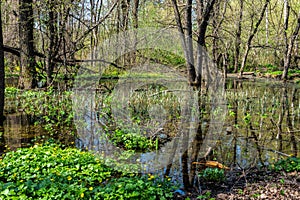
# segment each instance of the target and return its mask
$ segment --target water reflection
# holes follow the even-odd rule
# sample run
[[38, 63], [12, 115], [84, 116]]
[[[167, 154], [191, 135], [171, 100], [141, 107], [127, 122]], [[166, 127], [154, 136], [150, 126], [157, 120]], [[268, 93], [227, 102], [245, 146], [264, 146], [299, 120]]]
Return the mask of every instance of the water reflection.
[[[151, 160], [155, 163], [161, 162], [162, 168], [157, 173], [164, 175], [171, 175], [182, 182], [187, 187], [197, 183], [197, 173], [203, 166], [193, 165], [194, 161], [215, 160], [232, 168], [244, 169], [255, 166], [263, 166], [272, 163], [277, 159], [291, 155], [299, 157], [300, 123], [300, 100], [299, 85], [274, 82], [246, 81], [232, 79], [227, 81], [226, 86], [227, 110], [224, 124], [222, 137], [208, 138], [217, 141], [216, 147], [200, 152], [204, 140], [209, 133], [211, 121], [211, 105], [204, 94], [198, 93], [198, 108], [199, 122], [195, 133], [185, 141], [177, 134], [166, 133], [180, 130], [180, 120], [172, 118], [166, 120], [160, 128], [165, 128], [157, 135], [172, 137], [172, 142], [165, 143], [166, 148], [160, 148], [159, 152], [166, 152], [169, 157], [156, 157], [156, 151], [143, 153], [136, 157], [130, 157], [131, 161], [139, 159], [142, 164], [147, 161], [148, 165], [142, 167], [145, 173], [152, 171]], [[99, 85], [103, 86], [97, 89], [97, 96], [90, 96], [90, 92], [84, 95], [87, 99], [82, 99], [83, 102], [77, 102], [87, 111], [92, 107], [97, 109], [89, 112], [81, 112], [85, 117], [86, 124], [82, 124], [86, 131], [80, 131], [80, 125], [78, 129], [79, 135], [77, 142], [78, 148], [93, 150], [99, 152], [110, 152], [116, 155], [115, 159], [125, 159], [126, 155], [122, 158], [116, 153], [124, 150], [116, 148], [105, 133], [109, 127], [111, 120], [110, 105], [105, 100], [112, 92], [116, 83], [106, 82]], [[6, 119], [0, 132], [0, 152], [2, 153], [10, 149], [14, 150], [20, 147], [26, 147], [33, 139], [42, 135], [43, 131], [34, 125], [29, 116], [19, 113], [5, 115]], [[188, 148], [184, 147], [184, 142], [188, 142]], [[160, 109], [161, 107], [154, 107], [155, 112]], [[98, 101], [91, 101], [96, 97]], [[161, 117], [167, 114], [162, 112]], [[91, 104], [86, 102], [96, 103]]]
[[[229, 80], [225, 84], [228, 109], [223, 129], [224, 135], [220, 138], [211, 138], [211, 140], [217, 140], [217, 146], [208, 150], [203, 155], [203, 152], [199, 153], [199, 149], [202, 148], [204, 138], [208, 135], [210, 120], [211, 120], [210, 105], [206, 99], [201, 97], [199, 103], [200, 119], [197, 132], [193, 137], [188, 139], [188, 147], [186, 151], [181, 151], [183, 143], [172, 143], [170, 147], [173, 152], [173, 157], [160, 158], [165, 165], [159, 172], [165, 175], [171, 175], [180, 177], [185, 186], [197, 183], [196, 173], [202, 167], [190, 164], [195, 161], [212, 160], [214, 159], [232, 168], [246, 169], [255, 166], [263, 166], [268, 165], [283, 156], [299, 156], [300, 116], [300, 97], [297, 85], [272, 82]], [[102, 132], [99, 126], [95, 130], [91, 127], [90, 132], [83, 136], [79, 146], [99, 151], [111, 148], [111, 152], [116, 150], [110, 146], [108, 137], [99, 141], [99, 137], [92, 132]], [[133, 159], [146, 160], [152, 160], [155, 156], [151, 153], [145, 153]], [[151, 170], [151, 166], [146, 166], [145, 171]], [[98, 113], [93, 113], [95, 119]], [[177, 141], [183, 140], [179, 137]], [[103, 128], [104, 121], [101, 122]], [[106, 141], [105, 145], [102, 141]], [[102, 144], [101, 148], [98, 144]], [[98, 103], [103, 105], [103, 102]]]
[[6, 152], [7, 151], [13, 151], [19, 148], [26, 147], [28, 147], [33, 141], [33, 139], [41, 135], [42, 131], [40, 130], [36, 127], [34, 127], [29, 115], [24, 114], [22, 113], [14, 113], [12, 114], [8, 114], [6, 115], [6, 119], [3, 124], [0, 131], [1, 132], [0, 141], [0, 154], [2, 154]]
[[219, 159], [231, 165], [236, 165], [242, 168], [250, 167], [256, 165], [266, 165], [273, 162], [276, 159], [282, 156], [290, 156], [288, 155], [298, 156], [299, 154], [300, 119], [300, 104], [299, 99], [298, 86], [290, 84], [267, 82], [241, 82], [237, 80], [230, 80], [227, 84], [227, 93], [229, 109], [228, 117], [225, 123], [229, 126], [233, 126], [233, 132], [228, 136], [226, 145], [220, 145], [216, 150]]

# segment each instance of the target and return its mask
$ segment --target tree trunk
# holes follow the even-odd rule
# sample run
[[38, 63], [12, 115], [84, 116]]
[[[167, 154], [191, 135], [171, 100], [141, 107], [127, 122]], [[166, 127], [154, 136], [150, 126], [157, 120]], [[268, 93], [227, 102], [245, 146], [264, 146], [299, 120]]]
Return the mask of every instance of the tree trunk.
[[132, 13], [133, 13], [133, 27], [137, 29], [138, 27], [138, 16], [139, 4], [139, 0], [134, 0], [134, 5]]
[[292, 53], [294, 46], [295, 41], [299, 33], [300, 25], [300, 12], [298, 15], [297, 25], [289, 41], [287, 50], [285, 54], [284, 63], [284, 70], [282, 75], [282, 79], [285, 80], [287, 79], [288, 71], [290, 66], [292, 55]]
[[[214, 5], [216, 2], [216, 0], [212, 0], [208, 1], [206, 6], [205, 8], [202, 0], [197, 0], [197, 19], [198, 31], [197, 46], [198, 44], [197, 51], [197, 69], [201, 71], [197, 71], [197, 74], [195, 82], [199, 85], [200, 85], [202, 77], [202, 67], [203, 61], [205, 54], [203, 51], [205, 49], [206, 45], [205, 38], [208, 25], [208, 22], [210, 18], [210, 16], [213, 10]], [[207, 73], [207, 76], [209, 76], [209, 73]]]
[[48, 16], [49, 14], [49, 19], [47, 23], [48, 27], [49, 35], [49, 44], [47, 58], [46, 64], [47, 72], [47, 84], [48, 86], [52, 84], [53, 78], [54, 65], [53, 60], [54, 59], [56, 55], [55, 51], [55, 46], [57, 45], [58, 39], [57, 40], [58, 35], [56, 26], [57, 20], [57, 15], [54, 10], [55, 10], [55, 1], [53, 0], [49, 0], [49, 11]]
[[271, 0], [266, 0], [266, 1], [260, 14], [260, 16], [257, 22], [256, 23], [253, 31], [250, 35], [247, 41], [246, 45], [246, 49], [244, 54], [242, 63], [239, 76], [241, 78], [243, 74], [243, 73], [246, 63], [249, 52], [251, 48], [251, 44], [252, 40], [257, 32], [258, 30], [258, 28], [262, 21], [267, 7], [270, 1]]
[[5, 101], [4, 97], [5, 89], [5, 75], [4, 62], [4, 58], [3, 41], [3, 36], [2, 25], [2, 21], [1, 14], [2, 16], [1, 9], [1, 0], [0, 2], [0, 126], [4, 125], [3, 124], [4, 116], [4, 107]]
[[235, 48], [234, 67], [234, 71], [232, 72], [236, 73], [238, 72], [239, 60], [240, 54], [241, 38], [242, 25], [243, 11], [243, 4], [244, 0], [240, 0], [240, 10], [239, 17], [237, 23], [237, 28], [235, 42]]
[[186, 45], [187, 59], [187, 68], [189, 80], [190, 84], [191, 83], [195, 82], [196, 77], [196, 73], [194, 65], [194, 55], [193, 48], [192, 29], [193, 25], [192, 20], [192, 0], [187, 0], [186, 7]]
[[19, 82], [19, 87], [26, 89], [28, 89], [36, 87], [37, 83], [36, 78], [35, 59], [34, 50], [34, 40], [33, 31], [34, 25], [33, 10], [32, 6], [33, 2], [33, 0], [19, 0], [19, 11], [20, 15], [19, 28], [20, 52], [20, 60], [21, 72]]
[[[186, 17], [188, 30], [185, 32], [184, 33], [184, 28], [182, 23], [181, 16], [179, 10], [178, 5], [176, 0], [172, 0], [172, 2], [174, 10], [175, 18], [179, 33], [180, 33], [181, 42], [183, 47], [186, 63], [187, 70], [189, 83], [192, 84], [194, 83], [196, 74], [196, 71], [193, 64], [191, 62], [191, 57], [190, 53], [194, 54], [193, 53], [193, 51], [190, 51], [193, 49], [192, 44], [192, 33], [191, 35], [192, 27], [192, 22], [190, 17], [191, 17], [191, 11], [187, 10], [192, 8], [189, 3], [190, 3], [189, 0], [188, 1], [186, 6], [187, 12]], [[190, 34], [190, 37], [186, 36], [186, 34]], [[189, 40], [189, 44], [188, 45], [188, 41], [186, 40]], [[186, 37], [189, 38], [189, 39], [186, 39]]]
[[[201, 8], [201, 10], [204, 9], [204, 11], [202, 14], [199, 10], [197, 14], [198, 16], [199, 14], [198, 19], [198, 37], [197, 41], [200, 46], [205, 47], [206, 44], [205, 41], [206, 32], [211, 13], [212, 13], [214, 5], [216, 1], [217, 0], [210, 0], [207, 4], [205, 8]], [[203, 2], [198, 3], [198, 4], [203, 5]]]
[[122, 16], [121, 21], [122, 30], [125, 31], [128, 29], [129, 21], [129, 14], [130, 0], [122, 0], [121, 3]]
[[266, 19], [265, 24], [266, 22], [265, 26], [266, 30], [266, 45], [270, 44], [269, 43], [269, 10], [267, 6], [266, 12], [265, 16], [266, 14]]
[[[133, 18], [132, 22], [133, 24], [134, 29], [138, 29], [139, 25], [138, 16], [139, 6], [139, 2], [140, 4], [139, 0], [134, 0], [132, 12]], [[134, 30], [134, 48], [132, 53], [131, 51], [132, 62], [135, 63], [136, 63], [137, 51], [137, 45], [138, 41], [137, 30]]]

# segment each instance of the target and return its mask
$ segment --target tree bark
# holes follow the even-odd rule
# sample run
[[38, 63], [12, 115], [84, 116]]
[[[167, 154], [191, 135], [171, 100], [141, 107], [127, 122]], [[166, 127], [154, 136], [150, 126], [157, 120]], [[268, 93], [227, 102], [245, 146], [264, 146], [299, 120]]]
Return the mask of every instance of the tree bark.
[[[210, 16], [213, 10], [214, 5], [216, 2], [216, 0], [212, 0], [208, 1], [206, 6], [203, 8], [199, 9], [204, 11], [203, 13], [198, 10], [197, 14], [198, 16], [198, 37], [197, 41], [200, 46], [205, 47], [206, 45], [205, 41], [207, 26], [208, 28], [208, 22], [210, 18]], [[197, 0], [198, 4], [203, 6], [203, 4], [202, 0]]]
[[33, 5], [33, 0], [19, 0], [19, 16], [20, 14], [19, 27], [20, 52], [20, 58], [21, 72], [19, 80], [19, 87], [26, 89], [28, 89], [36, 87], [37, 83], [36, 78], [35, 59], [34, 46], [34, 38], [33, 33], [34, 25], [33, 10], [32, 3]]
[[4, 56], [3, 39], [2, 23], [2, 19], [1, 14], [2, 16], [1, 9], [1, 0], [0, 3], [0, 126], [4, 125], [3, 124], [4, 118], [4, 108], [5, 100], [4, 102], [5, 92], [5, 77], [4, 60]]
[[57, 15], [54, 10], [55, 8], [55, 1], [53, 0], [49, 0], [49, 11], [48, 15], [49, 19], [47, 23], [48, 27], [49, 35], [49, 45], [48, 49], [46, 66], [47, 72], [47, 85], [50, 86], [53, 80], [54, 63], [53, 61], [55, 57], [56, 52], [55, 48], [57, 44], [58, 40], [58, 34], [56, 26]]

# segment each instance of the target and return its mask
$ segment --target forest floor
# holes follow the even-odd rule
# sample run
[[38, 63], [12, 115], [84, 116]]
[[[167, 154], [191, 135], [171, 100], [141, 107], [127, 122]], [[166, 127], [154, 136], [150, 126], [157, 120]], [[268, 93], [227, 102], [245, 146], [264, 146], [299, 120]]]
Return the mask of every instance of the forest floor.
[[248, 171], [229, 171], [226, 176], [226, 180], [221, 183], [205, 183], [201, 184], [200, 191], [195, 189], [191, 192], [186, 192], [185, 196], [176, 195], [175, 199], [207, 199], [226, 200], [249, 199], [262, 199], [295, 200], [300, 199], [300, 172], [295, 172], [287, 173], [282, 171], [278, 172], [271, 171], [267, 169], [252, 169]]

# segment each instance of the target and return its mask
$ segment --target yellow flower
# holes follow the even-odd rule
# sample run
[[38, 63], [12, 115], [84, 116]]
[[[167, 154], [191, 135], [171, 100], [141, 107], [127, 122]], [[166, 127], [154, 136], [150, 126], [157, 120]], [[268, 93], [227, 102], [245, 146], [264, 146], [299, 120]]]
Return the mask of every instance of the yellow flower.
[[25, 181], [24, 180], [20, 180], [21, 183]]
[[68, 175], [67, 180], [71, 181], [69, 180], [72, 180], [72, 178], [73, 177], [69, 176]]
[[89, 190], [92, 191], [93, 189], [93, 187], [90, 187]]
[[83, 198], [84, 197], [84, 193], [81, 193], [80, 197]]
[[154, 175], [150, 175], [149, 173], [149, 177], [148, 180], [151, 180], [155, 178], [155, 176]]

